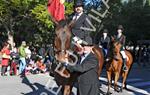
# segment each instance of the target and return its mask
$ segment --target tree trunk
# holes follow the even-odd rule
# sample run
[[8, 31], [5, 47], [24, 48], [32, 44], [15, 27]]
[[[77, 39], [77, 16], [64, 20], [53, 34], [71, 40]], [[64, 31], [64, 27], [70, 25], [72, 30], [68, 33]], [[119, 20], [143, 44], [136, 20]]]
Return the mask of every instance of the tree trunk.
[[8, 28], [5, 24], [4, 26], [7, 32], [8, 40], [9, 45], [10, 44], [12, 50], [13, 48], [14, 41], [13, 38], [14, 40], [13, 35], [13, 31], [12, 33], [13, 30]]

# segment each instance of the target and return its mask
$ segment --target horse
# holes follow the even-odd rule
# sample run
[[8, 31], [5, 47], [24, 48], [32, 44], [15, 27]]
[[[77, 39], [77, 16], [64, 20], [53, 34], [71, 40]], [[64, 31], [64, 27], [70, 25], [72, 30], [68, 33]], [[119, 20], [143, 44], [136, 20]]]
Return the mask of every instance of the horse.
[[[71, 91], [73, 86], [73, 84], [76, 80], [79, 75], [76, 73], [75, 72], [71, 73], [64, 67], [63, 63], [68, 63], [70, 65], [75, 65], [77, 63], [78, 59], [78, 57], [72, 52], [76, 52], [77, 49], [73, 48], [72, 50], [71, 45], [71, 35], [72, 37], [71, 30], [72, 22], [68, 23], [66, 23], [66, 20], [61, 20], [63, 21], [58, 22], [55, 29], [55, 36], [54, 43], [55, 59], [56, 59], [55, 62], [51, 65], [55, 64], [56, 65], [51, 68], [57, 68], [58, 65], [60, 69], [54, 70], [54, 77], [56, 81], [57, 84], [62, 86], [63, 90], [63, 95], [71, 95]], [[95, 45], [93, 45], [93, 50], [95, 55], [98, 59], [99, 69], [97, 70], [98, 76], [100, 76], [104, 62], [104, 56], [101, 48], [100, 48]]]
[[[133, 63], [133, 58], [131, 53], [127, 50], [125, 50], [125, 51], [127, 58], [127, 62], [126, 64], [128, 68], [128, 71], [124, 71], [122, 70], [123, 62], [122, 55], [121, 57], [120, 51], [121, 45], [122, 47], [121, 43], [120, 43], [117, 41], [113, 41], [111, 42], [111, 46], [112, 46], [110, 50], [111, 52], [110, 56], [111, 55], [112, 55], [110, 61], [106, 63], [106, 69], [108, 82], [108, 86], [107, 95], [108, 95], [112, 94], [110, 93], [110, 89], [112, 81], [113, 78], [114, 80], [114, 90], [118, 92], [122, 91], [120, 92], [122, 92], [123, 89], [126, 88], [126, 80], [129, 72]], [[117, 83], [120, 76], [121, 75], [123, 80], [122, 81], [122, 85], [120, 90], [119, 91]], [[113, 56], [117, 56], [117, 60], [115, 57]]]

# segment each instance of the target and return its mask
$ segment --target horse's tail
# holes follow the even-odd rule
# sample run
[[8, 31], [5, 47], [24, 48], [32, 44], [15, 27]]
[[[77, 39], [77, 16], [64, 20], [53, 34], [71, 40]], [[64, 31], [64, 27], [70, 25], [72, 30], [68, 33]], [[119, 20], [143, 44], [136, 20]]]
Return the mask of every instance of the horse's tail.
[[131, 66], [133, 63], [133, 59], [134, 61], [132, 53], [130, 51], [126, 50], [125, 51], [125, 52], [128, 57], [128, 64]]

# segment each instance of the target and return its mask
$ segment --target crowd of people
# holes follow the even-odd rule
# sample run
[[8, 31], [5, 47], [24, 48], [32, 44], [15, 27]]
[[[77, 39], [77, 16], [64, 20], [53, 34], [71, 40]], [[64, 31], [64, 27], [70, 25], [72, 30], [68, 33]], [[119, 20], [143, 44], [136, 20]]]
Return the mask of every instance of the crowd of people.
[[4, 41], [3, 48], [1, 50], [1, 68], [1, 76], [13, 75], [17, 75], [24, 76], [27, 74], [31, 74], [46, 73], [48, 70], [49, 64], [51, 64], [52, 60], [53, 60], [51, 54], [53, 50], [51, 49], [53, 49], [52, 45], [47, 46], [47, 48], [45, 48], [44, 44], [43, 46], [37, 49], [38, 48], [32, 47], [27, 45], [25, 41], [22, 41], [21, 46], [17, 48], [14, 43], [13, 47], [10, 47], [10, 44], [6, 41], [5, 43]]
[[135, 63], [136, 62], [140, 65], [144, 67], [148, 66], [150, 62], [150, 45], [137, 45], [134, 50], [135, 59]]

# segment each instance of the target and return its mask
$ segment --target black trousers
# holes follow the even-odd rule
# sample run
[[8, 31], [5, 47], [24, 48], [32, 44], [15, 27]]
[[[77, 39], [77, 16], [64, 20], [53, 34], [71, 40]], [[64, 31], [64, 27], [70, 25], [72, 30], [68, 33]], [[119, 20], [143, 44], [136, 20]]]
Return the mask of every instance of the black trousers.
[[1, 75], [4, 75], [7, 71], [7, 66], [2, 66], [1, 71]]

